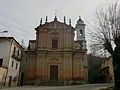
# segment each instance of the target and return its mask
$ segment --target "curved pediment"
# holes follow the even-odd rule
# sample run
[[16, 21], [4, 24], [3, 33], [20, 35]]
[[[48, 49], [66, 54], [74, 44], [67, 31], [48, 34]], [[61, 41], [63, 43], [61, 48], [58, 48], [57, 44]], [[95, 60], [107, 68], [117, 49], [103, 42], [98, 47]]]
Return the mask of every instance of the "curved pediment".
[[35, 30], [39, 30], [40, 28], [45, 29], [43, 28], [52, 29], [66, 29], [75, 31], [75, 28], [70, 25], [68, 25], [68, 24], [57, 21], [53, 20], [55, 21], [50, 22], [46, 22], [46, 23], [41, 25], [36, 28], [35, 29]]

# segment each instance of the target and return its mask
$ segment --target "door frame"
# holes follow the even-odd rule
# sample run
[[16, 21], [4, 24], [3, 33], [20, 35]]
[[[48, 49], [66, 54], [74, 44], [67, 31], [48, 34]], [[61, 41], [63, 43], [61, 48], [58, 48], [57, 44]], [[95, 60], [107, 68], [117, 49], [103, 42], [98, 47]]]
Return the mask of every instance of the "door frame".
[[57, 80], [55, 80], [56, 81], [60, 80], [59, 79], [59, 65], [55, 64], [51, 64], [49, 67], [50, 72], [49, 70], [49, 77], [50, 75], [49, 79], [50, 81], [55, 81], [54, 80], [52, 80], [51, 79], [51, 68], [52, 66], [56, 66], [57, 68]]

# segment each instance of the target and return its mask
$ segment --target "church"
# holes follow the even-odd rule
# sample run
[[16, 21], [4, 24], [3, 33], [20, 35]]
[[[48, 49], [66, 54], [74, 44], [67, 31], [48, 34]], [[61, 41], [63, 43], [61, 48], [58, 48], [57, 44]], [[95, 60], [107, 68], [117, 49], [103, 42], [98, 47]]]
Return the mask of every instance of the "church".
[[[27, 54], [27, 58], [25, 74], [25, 80], [23, 80], [27, 83], [32, 82], [32, 83], [55, 82], [62, 82], [64, 86], [65, 85], [70, 85], [74, 83], [82, 84], [83, 83], [87, 83], [88, 81], [88, 71], [87, 56], [87, 52], [85, 34], [85, 25], [83, 20], [82, 20], [80, 16], [76, 24], [76, 28], [71, 25], [71, 19], [69, 19], [69, 24], [66, 23], [66, 19], [64, 16], [64, 21], [62, 22], [58, 21], [57, 17], [55, 16], [54, 20], [50, 22], [48, 22], [48, 19], [46, 15], [46, 20], [44, 24], [42, 22], [42, 18], [41, 18], [39, 26], [36, 28], [35, 27], [36, 33], [36, 40], [29, 40], [29, 44], [28, 49], [26, 52]], [[75, 36], [75, 30], [76, 32], [76, 40], [74, 40]]]

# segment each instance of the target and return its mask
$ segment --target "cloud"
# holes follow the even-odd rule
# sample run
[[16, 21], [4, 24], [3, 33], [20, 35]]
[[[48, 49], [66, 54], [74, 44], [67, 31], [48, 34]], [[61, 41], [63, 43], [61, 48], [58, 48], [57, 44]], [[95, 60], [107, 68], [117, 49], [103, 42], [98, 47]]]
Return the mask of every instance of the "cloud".
[[0, 7], [0, 28], [6, 27], [5, 28], [10, 31], [9, 33], [16, 38], [17, 38], [17, 40], [21, 41], [21, 39], [25, 39], [26, 45], [27, 45], [29, 39], [35, 39], [35, 32], [34, 28], [38, 26], [40, 18], [44, 18], [43, 19], [45, 23], [45, 16], [47, 16], [49, 17], [48, 20], [51, 21], [53, 20], [55, 14], [54, 10], [56, 9], [58, 10], [57, 15], [59, 21], [63, 22], [63, 17], [66, 16], [67, 16], [67, 22], [70, 17], [72, 20], [72, 25], [75, 26], [76, 22], [78, 19], [79, 15], [82, 16], [82, 17], [84, 20], [86, 22], [90, 20], [95, 9], [98, 5], [100, 3], [104, 1], [105, 0], [1, 0]]

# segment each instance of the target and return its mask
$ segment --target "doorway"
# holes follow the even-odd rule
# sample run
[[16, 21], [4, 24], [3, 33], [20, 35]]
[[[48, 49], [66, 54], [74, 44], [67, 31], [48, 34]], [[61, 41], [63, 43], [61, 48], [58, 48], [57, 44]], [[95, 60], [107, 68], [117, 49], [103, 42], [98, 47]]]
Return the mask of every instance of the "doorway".
[[20, 83], [21, 87], [23, 85], [24, 77], [24, 73], [22, 71], [21, 76]]
[[50, 80], [53, 81], [58, 81], [58, 65], [51, 65], [50, 68]]
[[9, 79], [9, 86], [11, 86], [12, 76], [10, 76]]

